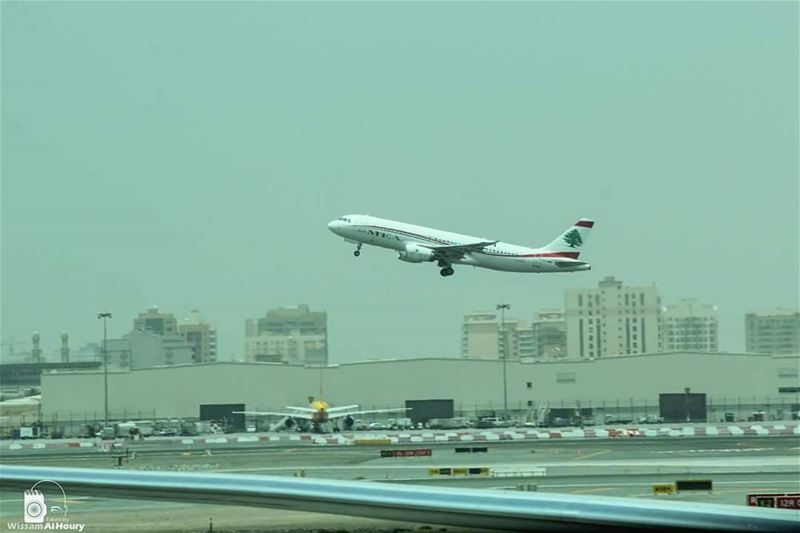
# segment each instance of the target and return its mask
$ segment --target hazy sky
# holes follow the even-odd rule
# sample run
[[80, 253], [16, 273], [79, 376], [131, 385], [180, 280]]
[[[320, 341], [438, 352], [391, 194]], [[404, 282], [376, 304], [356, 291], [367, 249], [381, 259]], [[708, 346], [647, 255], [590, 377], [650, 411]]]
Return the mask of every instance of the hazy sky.
[[[270, 307], [303, 303], [328, 312], [331, 361], [340, 362], [377, 357], [458, 356], [463, 313], [509, 302], [512, 317], [531, 318], [536, 309], [563, 306], [565, 288], [594, 287], [603, 276], [614, 275], [630, 285], [656, 284], [664, 304], [691, 296], [719, 306], [722, 350], [743, 351], [745, 312], [772, 306], [798, 307], [800, 270], [798, 188], [798, 2], [565, 3], [103, 3], [91, 2], [23, 3], [3, 1], [2, 8], [2, 340], [28, 349], [32, 331], [41, 331], [43, 347], [51, 358], [62, 329], [70, 331], [73, 347], [103, 335], [96, 311], [111, 310], [110, 337], [129, 332], [134, 316], [154, 304], [182, 319], [194, 307], [217, 324], [221, 359], [243, 352], [244, 320], [262, 315]], [[435, 266], [402, 264], [393, 252], [370, 247], [356, 260], [351, 247], [326, 229], [326, 222], [346, 213], [364, 213], [522, 244], [544, 245], [583, 215], [598, 220], [584, 253], [594, 270], [575, 274], [511, 274], [461, 267], [452, 278], [441, 278]]]

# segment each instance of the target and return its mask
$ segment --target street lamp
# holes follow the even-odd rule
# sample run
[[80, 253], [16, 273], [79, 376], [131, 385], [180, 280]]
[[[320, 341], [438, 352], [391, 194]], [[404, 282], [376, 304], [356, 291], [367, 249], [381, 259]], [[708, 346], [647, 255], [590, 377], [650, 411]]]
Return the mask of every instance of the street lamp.
[[107, 319], [112, 318], [112, 313], [109, 312], [97, 313], [97, 318], [103, 320], [104, 337], [103, 338], [103, 355], [104, 377], [104, 428], [108, 426], [108, 369], [107, 346]]
[[504, 419], [508, 420], [508, 409], [507, 386], [507, 342], [505, 328], [505, 310], [510, 308], [510, 304], [504, 303], [496, 304], [496, 310], [501, 311], [501, 332], [502, 350], [503, 388], [504, 410]]
[[687, 423], [691, 422], [690, 405], [690, 396], [691, 390], [689, 387], [685, 387], [687, 388], [684, 388], [685, 398], [685, 403], [686, 421]]

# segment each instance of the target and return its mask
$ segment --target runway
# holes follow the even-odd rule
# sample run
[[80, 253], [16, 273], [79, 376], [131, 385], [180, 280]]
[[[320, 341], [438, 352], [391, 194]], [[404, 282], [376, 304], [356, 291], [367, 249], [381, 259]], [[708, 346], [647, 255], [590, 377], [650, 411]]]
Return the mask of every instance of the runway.
[[[508, 442], [481, 444], [487, 451], [456, 453], [461, 444], [445, 443], [416, 446], [344, 446], [338, 447], [276, 446], [180, 451], [152, 446], [123, 463], [123, 468], [156, 471], [221, 472], [365, 480], [498, 490], [532, 490], [596, 496], [619, 496], [744, 505], [748, 492], [800, 492], [800, 437], [720, 437], [681, 439]], [[272, 510], [106, 499], [101, 496], [71, 499], [70, 515], [101, 531], [113, 525], [115, 530], [159, 531], [208, 530], [208, 517], [214, 517], [214, 531], [230, 528], [269, 531], [316, 528], [387, 530], [402, 528], [418, 529], [418, 525]], [[95, 451], [69, 454], [4, 454], [2, 461], [8, 464], [108, 468], [113, 464], [110, 453]], [[681, 479], [712, 479], [713, 491], [653, 496], [653, 483], [671, 483]], [[0, 490], [0, 518], [4, 522], [21, 517], [22, 495]], [[430, 457], [381, 457], [381, 450], [430, 449]], [[441, 475], [442, 469], [453, 471], [470, 468], [483, 474]], [[132, 520], [128, 527], [121, 522]]]

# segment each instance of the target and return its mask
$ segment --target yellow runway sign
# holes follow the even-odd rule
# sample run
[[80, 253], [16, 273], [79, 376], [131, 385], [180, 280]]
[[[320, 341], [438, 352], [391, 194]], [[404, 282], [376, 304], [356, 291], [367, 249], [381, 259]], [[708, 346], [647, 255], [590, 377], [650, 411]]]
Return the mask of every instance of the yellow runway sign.
[[670, 483], [663, 483], [659, 484], [653, 484], [652, 488], [653, 494], [674, 494], [675, 490], [674, 484]]

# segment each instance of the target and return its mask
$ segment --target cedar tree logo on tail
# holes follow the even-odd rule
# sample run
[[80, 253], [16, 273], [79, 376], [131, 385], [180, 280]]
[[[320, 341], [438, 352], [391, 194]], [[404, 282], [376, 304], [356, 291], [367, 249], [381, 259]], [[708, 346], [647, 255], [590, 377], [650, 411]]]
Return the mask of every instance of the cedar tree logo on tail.
[[571, 248], [575, 248], [580, 247], [583, 243], [581, 236], [577, 230], [573, 229], [573, 230], [569, 232], [564, 235], [564, 240], [567, 245]]

